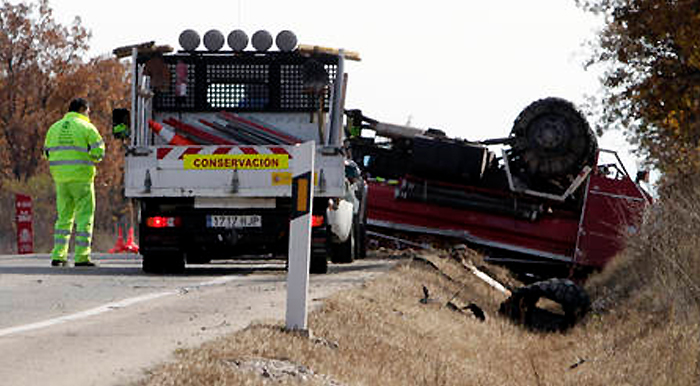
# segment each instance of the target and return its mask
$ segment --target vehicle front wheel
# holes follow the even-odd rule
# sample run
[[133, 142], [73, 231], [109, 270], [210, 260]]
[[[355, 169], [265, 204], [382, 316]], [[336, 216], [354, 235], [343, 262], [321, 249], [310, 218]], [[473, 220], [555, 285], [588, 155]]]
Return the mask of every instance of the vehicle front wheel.
[[353, 231], [356, 234], [355, 239], [355, 259], [363, 259], [367, 257], [367, 233], [366, 224], [359, 221], [359, 217], [356, 222], [355, 220]]
[[345, 242], [337, 243], [330, 243], [331, 255], [331, 262], [338, 264], [348, 264], [353, 262], [355, 258], [356, 247], [355, 246], [355, 229], [353, 229]]

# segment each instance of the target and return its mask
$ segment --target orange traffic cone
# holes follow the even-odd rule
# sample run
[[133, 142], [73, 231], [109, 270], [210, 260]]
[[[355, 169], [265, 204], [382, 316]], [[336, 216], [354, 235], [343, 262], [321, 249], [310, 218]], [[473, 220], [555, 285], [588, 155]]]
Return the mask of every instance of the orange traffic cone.
[[168, 145], [193, 145], [197, 143], [187, 138], [175, 133], [175, 132], [165, 127], [159, 123], [151, 120], [149, 120], [148, 124], [151, 129], [162, 138], [165, 140]]
[[120, 253], [124, 251], [125, 246], [123, 238], [122, 228], [118, 226], [118, 238], [113, 248], [108, 251], [108, 253]]
[[139, 246], [135, 243], [134, 238], [134, 230], [132, 226], [131, 228], [130, 226], [127, 240], [123, 247], [126, 252], [135, 253], [139, 253]]

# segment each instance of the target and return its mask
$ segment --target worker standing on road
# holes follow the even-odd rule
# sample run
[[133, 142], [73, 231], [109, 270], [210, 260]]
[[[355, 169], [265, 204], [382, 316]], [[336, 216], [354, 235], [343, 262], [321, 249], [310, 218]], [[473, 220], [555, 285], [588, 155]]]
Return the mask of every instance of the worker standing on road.
[[63, 118], [52, 125], [48, 131], [44, 146], [44, 152], [49, 162], [50, 172], [55, 183], [57, 212], [54, 234], [54, 247], [52, 251], [52, 266], [66, 266], [68, 249], [73, 222], [76, 222], [75, 245], [75, 267], [93, 267], [97, 265], [90, 260], [95, 203], [94, 186], [93, 182], [96, 172], [96, 163], [101, 161], [105, 152], [104, 141], [88, 117], [90, 110], [89, 103], [84, 99], [78, 98], [71, 101], [68, 112]]

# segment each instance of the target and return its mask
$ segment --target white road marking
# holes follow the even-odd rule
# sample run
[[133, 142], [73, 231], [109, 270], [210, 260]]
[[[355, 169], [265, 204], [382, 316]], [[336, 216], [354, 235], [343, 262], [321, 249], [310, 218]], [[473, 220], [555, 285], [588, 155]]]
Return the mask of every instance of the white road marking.
[[0, 338], [15, 334], [46, 328], [64, 323], [94, 316], [118, 309], [122, 309], [136, 304], [149, 301], [168, 296], [175, 295], [198, 288], [222, 285], [242, 277], [238, 276], [225, 276], [210, 281], [201, 283], [191, 286], [182, 287], [174, 290], [160, 292], [143, 295], [105, 304], [91, 309], [68, 315], [28, 324], [2, 329], [0, 329]]

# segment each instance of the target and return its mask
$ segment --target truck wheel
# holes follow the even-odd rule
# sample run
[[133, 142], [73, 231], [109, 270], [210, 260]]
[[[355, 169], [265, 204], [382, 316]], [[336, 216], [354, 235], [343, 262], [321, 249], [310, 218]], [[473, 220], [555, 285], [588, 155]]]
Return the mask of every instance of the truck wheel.
[[534, 102], [525, 108], [519, 115], [515, 121], [511, 133], [515, 140], [513, 147], [513, 161], [529, 176], [547, 179], [576, 175], [585, 166], [594, 166], [598, 147], [595, 136], [584, 116], [580, 113], [572, 103], [560, 98], [546, 98]]
[[358, 259], [363, 259], [367, 257], [367, 245], [366, 230], [366, 226], [362, 224], [358, 224], [357, 230], [356, 243], [355, 242], [356, 248], [355, 257]]
[[163, 273], [163, 267], [164, 257], [160, 254], [152, 253], [143, 254], [142, 263], [142, 270], [146, 273], [152, 273], [154, 274], [159, 273]]
[[185, 257], [181, 254], [160, 252], [158, 253], [148, 253], [143, 255], [142, 266], [142, 270], [147, 273], [160, 274], [170, 273], [171, 274], [177, 274], [184, 273], [185, 269]]
[[191, 254], [187, 254], [186, 259], [186, 263], [191, 264], [208, 264], [213, 260], [209, 257], [200, 254], [196, 255]]
[[327, 251], [325, 247], [321, 250], [312, 249], [310, 259], [310, 265], [309, 272], [312, 274], [327, 274], [328, 270]]
[[367, 254], [367, 249], [366, 224], [361, 223], [358, 218], [355, 222], [353, 226], [353, 232], [355, 232], [355, 249], [354, 254], [356, 259], [362, 259], [366, 258]]
[[356, 258], [363, 259], [367, 257], [367, 213], [368, 207], [367, 202], [368, 190], [366, 182], [363, 179], [362, 192], [360, 199], [360, 208], [356, 220], [355, 218], [357, 229], [356, 245], [358, 246], [356, 254]]
[[[499, 313], [516, 322], [534, 330], [547, 331], [563, 331], [571, 327], [583, 318], [590, 309], [590, 299], [585, 290], [570, 280], [555, 278], [531, 284], [514, 290], [510, 297], [500, 305]], [[540, 298], [549, 299], [561, 305], [564, 315], [560, 315], [540, 309], [536, 305]]]
[[[328, 270], [328, 261], [329, 243], [327, 239], [327, 233], [324, 227], [312, 229], [312, 235], [309, 272], [313, 274], [326, 274]], [[287, 259], [287, 265], [289, 260]]]
[[186, 264], [186, 260], [184, 254], [176, 254], [170, 256], [166, 261], [165, 268], [166, 266], [166, 273], [175, 274], [181, 274], [185, 272]]
[[354, 225], [348, 238], [345, 242], [339, 243], [331, 243], [330, 247], [331, 251], [331, 262], [338, 264], [348, 264], [353, 262], [354, 260], [356, 248], [355, 245], [355, 227]]

